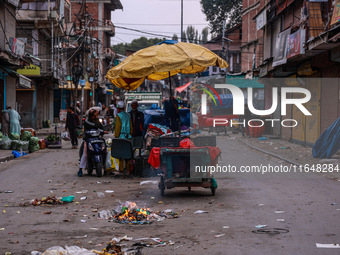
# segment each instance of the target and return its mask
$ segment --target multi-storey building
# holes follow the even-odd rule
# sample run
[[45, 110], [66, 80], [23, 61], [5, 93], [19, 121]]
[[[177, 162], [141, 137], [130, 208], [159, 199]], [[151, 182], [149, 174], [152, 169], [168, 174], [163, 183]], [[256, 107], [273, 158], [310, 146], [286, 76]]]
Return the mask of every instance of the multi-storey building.
[[[6, 105], [10, 105], [16, 110], [16, 90], [17, 86], [30, 88], [31, 84], [31, 80], [28, 78], [16, 72], [17, 69], [29, 66], [31, 62], [31, 58], [25, 54], [25, 43], [16, 33], [16, 16], [15, 18], [16, 9], [19, 5], [19, 1], [10, 0], [6, 1], [0, 1], [0, 106], [1, 110], [5, 109]], [[1, 111], [0, 113], [0, 121], [1, 119]]]
[[[108, 91], [112, 91], [110, 86], [110, 82], [105, 79], [106, 72], [115, 64], [116, 55], [111, 49], [111, 39], [115, 34], [115, 27], [112, 23], [111, 18], [112, 11], [124, 8], [119, 0], [85, 0], [79, 3], [79, 1], [71, 0], [71, 22], [68, 27], [74, 27], [75, 34], [80, 34], [85, 30], [86, 36], [90, 43], [86, 47], [88, 52], [85, 53], [87, 61], [83, 62], [83, 69], [87, 71], [83, 75], [87, 85], [90, 81], [92, 83], [87, 87], [91, 88], [85, 93], [84, 104], [84, 108], [88, 108], [90, 106], [96, 105], [100, 102], [107, 105], [110, 104], [110, 99]], [[80, 93], [77, 93], [76, 98], [80, 101]], [[74, 65], [74, 62], [70, 61], [70, 65]], [[73, 72], [68, 75], [74, 76]], [[89, 78], [94, 78], [93, 81]], [[72, 71], [72, 66], [70, 68]]]
[[24, 41], [26, 45], [25, 50], [26, 54], [39, 61], [27, 67], [17, 71], [33, 80], [31, 88], [17, 88], [17, 109], [22, 118], [21, 122], [22, 126], [26, 127], [41, 128], [43, 121], [49, 120], [52, 122], [55, 116], [54, 111], [54, 89], [58, 88], [59, 80], [64, 78], [65, 72], [61, 64], [61, 59], [66, 56], [62, 56], [61, 47], [65, 33], [66, 24], [68, 21], [70, 6], [68, 0], [54, 0], [44, 1], [26, 0], [21, 2], [16, 11], [16, 18], [18, 25], [16, 31], [17, 37]]
[[340, 67], [340, 46], [339, 1], [323, 0], [273, 0], [269, 1], [261, 0], [244, 0], [242, 16], [243, 31], [242, 62], [242, 71], [256, 76], [268, 78], [262, 81], [265, 85], [265, 106], [268, 110], [272, 104], [272, 87], [295, 86], [306, 88], [311, 92], [312, 100], [305, 104], [306, 108], [311, 112], [312, 116], [306, 116], [296, 107], [287, 106], [287, 116], [281, 116], [279, 106], [272, 117], [280, 119], [295, 119], [299, 123], [296, 127], [284, 128], [280, 125], [274, 127], [271, 132], [285, 139], [309, 145], [313, 145], [322, 132], [340, 116], [340, 87], [339, 83]]

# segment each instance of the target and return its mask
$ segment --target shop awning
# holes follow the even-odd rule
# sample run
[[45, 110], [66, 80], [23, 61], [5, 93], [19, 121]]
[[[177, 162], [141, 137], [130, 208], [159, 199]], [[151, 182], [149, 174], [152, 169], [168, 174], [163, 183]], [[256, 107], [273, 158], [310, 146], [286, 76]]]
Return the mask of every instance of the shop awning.
[[250, 79], [252, 80], [244, 78], [244, 75], [236, 76], [229, 76], [228, 74], [227, 79], [227, 84], [230, 84], [236, 86], [240, 88], [249, 88], [247, 87], [256, 88], [264, 88], [264, 84], [258, 82], [258, 78]]
[[18, 77], [19, 81], [19, 83], [22, 87], [30, 89], [32, 88], [31, 83], [31, 79], [30, 79], [23, 75], [16, 72], [16, 71], [6, 68], [4, 68], [5, 71], [9, 73]]
[[[67, 81], [67, 84], [61, 85], [59, 85], [60, 90], [61, 89], [74, 90], [75, 88], [75, 86], [73, 82], [69, 81]], [[91, 90], [91, 84], [88, 82], [86, 82], [85, 85], [84, 90]], [[79, 84], [78, 86], [78, 90], [81, 90], [81, 86]]]

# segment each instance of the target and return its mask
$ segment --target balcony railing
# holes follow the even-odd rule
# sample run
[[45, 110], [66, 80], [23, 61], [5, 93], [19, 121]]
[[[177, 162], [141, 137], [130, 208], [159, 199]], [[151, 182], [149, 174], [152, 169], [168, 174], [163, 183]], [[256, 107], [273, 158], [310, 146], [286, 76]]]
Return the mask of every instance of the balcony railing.
[[104, 25], [104, 32], [108, 34], [110, 36], [114, 36], [115, 34], [115, 28], [111, 20], [105, 20]]

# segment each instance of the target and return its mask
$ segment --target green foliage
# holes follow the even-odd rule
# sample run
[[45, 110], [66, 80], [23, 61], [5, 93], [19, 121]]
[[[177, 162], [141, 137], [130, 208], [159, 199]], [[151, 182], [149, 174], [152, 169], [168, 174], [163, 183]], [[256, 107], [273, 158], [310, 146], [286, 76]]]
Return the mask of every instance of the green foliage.
[[183, 42], [187, 42], [186, 32], [185, 34], [184, 30], [182, 36], [181, 41]]
[[179, 41], [179, 39], [177, 35], [178, 34], [174, 34], [172, 38], [172, 40]]
[[214, 35], [222, 34], [223, 28], [223, 21], [226, 20], [227, 24], [226, 28], [230, 28], [241, 22], [242, 0], [200, 0], [201, 5], [203, 13], [206, 15], [206, 18], [210, 25], [211, 31]]
[[207, 26], [206, 29], [205, 27], [202, 31], [202, 33], [201, 36], [202, 34], [201, 43], [203, 44], [207, 43], [208, 39], [209, 30]]
[[189, 43], [194, 43], [195, 41], [195, 28], [191, 25], [189, 25], [186, 30], [186, 32], [187, 38]]
[[126, 50], [137, 51], [141, 49], [149, 47], [154, 45], [160, 42], [165, 40], [165, 38], [162, 39], [158, 38], [153, 38], [149, 39], [145, 37], [141, 37], [137, 39], [135, 39], [130, 43], [121, 43], [112, 46], [112, 50], [119, 54], [126, 55]]

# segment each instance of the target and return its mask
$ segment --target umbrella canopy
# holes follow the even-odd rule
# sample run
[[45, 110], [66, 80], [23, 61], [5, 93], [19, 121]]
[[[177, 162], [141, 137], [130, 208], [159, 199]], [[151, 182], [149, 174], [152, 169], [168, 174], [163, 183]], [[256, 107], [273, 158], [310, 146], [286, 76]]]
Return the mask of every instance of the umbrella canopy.
[[128, 57], [118, 65], [110, 69], [106, 75], [106, 78], [110, 80], [114, 85], [122, 89], [133, 90], [139, 87], [145, 79], [154, 80], [161, 80], [179, 73], [190, 74], [202, 72], [209, 66], [217, 66], [221, 68], [227, 68], [228, 64], [221, 58], [206, 48], [196, 44], [173, 41], [174, 40], [167, 40], [158, 44], [138, 51]]

